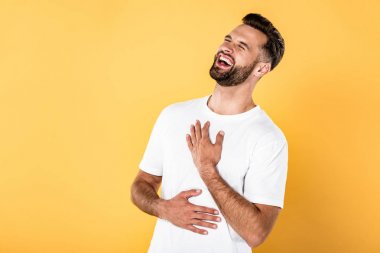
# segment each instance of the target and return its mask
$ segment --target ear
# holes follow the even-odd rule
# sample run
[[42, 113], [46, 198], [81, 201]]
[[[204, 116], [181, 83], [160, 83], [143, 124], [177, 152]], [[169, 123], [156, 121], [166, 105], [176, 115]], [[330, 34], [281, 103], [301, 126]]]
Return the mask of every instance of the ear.
[[271, 64], [268, 62], [261, 62], [257, 63], [253, 71], [254, 75], [259, 78], [260, 78], [266, 74], [266, 73], [270, 72], [271, 68]]

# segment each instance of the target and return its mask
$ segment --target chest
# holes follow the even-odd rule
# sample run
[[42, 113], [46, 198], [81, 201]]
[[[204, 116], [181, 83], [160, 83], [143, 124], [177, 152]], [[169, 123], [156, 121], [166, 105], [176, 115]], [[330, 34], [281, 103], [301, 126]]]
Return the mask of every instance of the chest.
[[[240, 124], [226, 124], [222, 122], [214, 122], [210, 120], [210, 125], [209, 134], [211, 142], [215, 143], [217, 133], [222, 129], [225, 133], [222, 148], [221, 159], [217, 166], [220, 174], [227, 183], [238, 192], [242, 193], [244, 178], [249, 167], [249, 158], [252, 146], [252, 139], [250, 134], [245, 127]], [[170, 127], [166, 133], [164, 140], [164, 175], [171, 183], [170, 187], [175, 188], [186, 188], [190, 183], [194, 187], [198, 185], [202, 188], [202, 181], [192, 158], [191, 153], [188, 147], [186, 139], [186, 134], [190, 134], [190, 125], [195, 123], [195, 119], [193, 120], [183, 121]], [[201, 122], [201, 127], [209, 119], [205, 118], [198, 118]]]

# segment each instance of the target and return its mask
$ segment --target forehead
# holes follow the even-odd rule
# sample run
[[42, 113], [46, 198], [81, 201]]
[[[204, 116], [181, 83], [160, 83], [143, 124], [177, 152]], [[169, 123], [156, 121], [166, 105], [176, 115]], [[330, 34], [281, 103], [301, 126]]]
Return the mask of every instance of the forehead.
[[254, 47], [256, 46], [260, 47], [266, 43], [267, 39], [266, 35], [262, 32], [248, 25], [242, 24], [235, 28], [229, 33], [233, 39], [239, 39], [250, 45]]

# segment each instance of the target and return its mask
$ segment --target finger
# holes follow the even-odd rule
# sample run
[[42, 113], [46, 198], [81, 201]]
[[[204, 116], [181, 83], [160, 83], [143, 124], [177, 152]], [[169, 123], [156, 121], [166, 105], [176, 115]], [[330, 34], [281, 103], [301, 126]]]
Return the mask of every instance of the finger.
[[209, 228], [215, 229], [217, 228], [217, 224], [212, 223], [203, 221], [201, 220], [196, 219], [192, 219], [192, 224], [195, 225], [196, 225]]
[[205, 220], [209, 221], [220, 222], [221, 220], [222, 219], [218, 216], [211, 215], [203, 213], [199, 213], [195, 212], [192, 216], [192, 218], [198, 219], [201, 220]]
[[222, 145], [224, 138], [224, 133], [225, 135], [224, 131], [219, 131], [219, 132], [216, 137], [216, 141], [215, 145], [219, 145], [222, 146]]
[[193, 144], [191, 140], [191, 136], [188, 134], [186, 134], [186, 139], [188, 147], [190, 151], [193, 149]]
[[198, 120], [196, 120], [195, 129], [196, 140], [198, 141], [202, 138], [201, 131], [200, 121]]
[[201, 193], [201, 189], [190, 189], [192, 190], [182, 191], [180, 194], [180, 196], [187, 199], [191, 197], [199, 195]]
[[208, 139], [209, 139], [209, 130], [210, 122], [208, 121], [207, 120], [202, 129], [202, 136]]
[[186, 230], [187, 229], [195, 233], [206, 235], [208, 234], [208, 231], [203, 229], [200, 229], [190, 224], [186, 226]]
[[210, 213], [208, 214], [218, 215], [219, 213], [219, 211], [215, 209], [203, 206], [193, 205], [193, 210], [197, 212]]
[[194, 146], [196, 143], [196, 139], [197, 141], [195, 133], [195, 127], [192, 123], [190, 129], [191, 136], [191, 139]]

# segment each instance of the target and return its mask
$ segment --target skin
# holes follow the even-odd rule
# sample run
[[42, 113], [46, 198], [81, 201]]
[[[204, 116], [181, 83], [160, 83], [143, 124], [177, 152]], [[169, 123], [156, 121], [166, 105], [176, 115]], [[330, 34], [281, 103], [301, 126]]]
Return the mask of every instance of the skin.
[[149, 214], [169, 221], [176, 226], [201, 234], [205, 235], [209, 232], [204, 229], [199, 229], [193, 225], [198, 225], [207, 228], [216, 229], [218, 225], [213, 222], [220, 222], [221, 220], [217, 214], [219, 214], [218, 210], [211, 208], [192, 204], [188, 200], [189, 198], [197, 196], [201, 194], [200, 189], [194, 189], [186, 191], [182, 191], [173, 198], [168, 200], [161, 199], [158, 195], [157, 192], [162, 180], [162, 176], [155, 176], [140, 170], [131, 188], [131, 194], [132, 202], [143, 211]]
[[[205, 183], [226, 220], [234, 229], [252, 247], [256, 247], [262, 243], [270, 232], [281, 209], [282, 208], [250, 202], [232, 189], [218, 173], [217, 165], [220, 160], [224, 135], [223, 130], [217, 134], [215, 144], [211, 143], [209, 135], [209, 127], [211, 123], [207, 121], [202, 128], [198, 119], [190, 128], [190, 134], [186, 134], [186, 140], [194, 162], [202, 179]], [[264, 45], [267, 39], [263, 33], [247, 25], [243, 24], [233, 29], [218, 48], [216, 56], [221, 52], [233, 58], [235, 67], [243, 67], [248, 66], [257, 61], [251, 73], [244, 81], [234, 85], [223, 86], [216, 83], [214, 90], [208, 102], [209, 108], [216, 113], [226, 115], [238, 114], [246, 111], [256, 106], [251, 95], [259, 79], [271, 70], [271, 63], [264, 58], [260, 47]], [[161, 183], [162, 177], [152, 175], [140, 170], [131, 188], [132, 201], [144, 212], [169, 221], [179, 227], [201, 234], [207, 234], [207, 230], [197, 228], [193, 225], [197, 225], [207, 228], [216, 229], [216, 222], [221, 221], [216, 210], [208, 207], [198, 206], [188, 202], [189, 198], [197, 196], [202, 193], [194, 189], [178, 193], [174, 198], [167, 200], [162, 199], [156, 194]], [[232, 71], [215, 67], [215, 60], [213, 66], [217, 72]]]
[[[217, 83], [216, 82], [214, 90], [208, 103], [208, 105], [215, 113], [228, 115], [242, 113], [256, 106], [256, 105], [252, 99], [252, 94], [258, 80], [271, 70], [271, 65], [269, 61], [262, 59], [255, 66], [252, 72], [244, 82], [234, 86], [222, 86]], [[217, 54], [223, 52], [233, 58], [236, 66], [247, 66], [259, 58], [265, 58], [261, 56], [262, 52], [260, 47], [266, 43], [267, 39], [263, 33], [247, 25], [243, 24], [237, 27], [228, 34], [232, 38], [226, 38], [217, 50]], [[249, 48], [243, 46], [242, 42], [249, 46]], [[224, 70], [220, 70], [222, 73]]]

